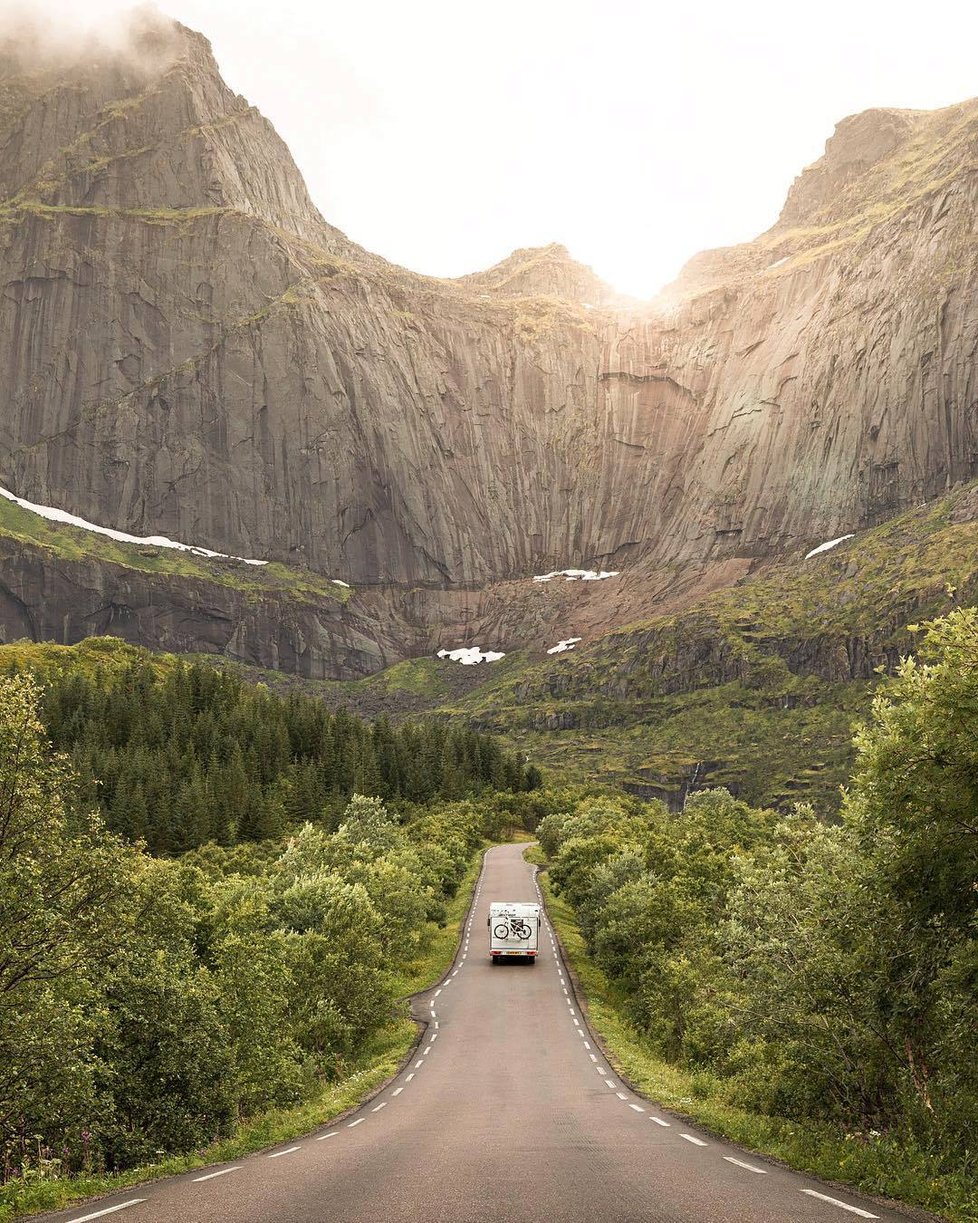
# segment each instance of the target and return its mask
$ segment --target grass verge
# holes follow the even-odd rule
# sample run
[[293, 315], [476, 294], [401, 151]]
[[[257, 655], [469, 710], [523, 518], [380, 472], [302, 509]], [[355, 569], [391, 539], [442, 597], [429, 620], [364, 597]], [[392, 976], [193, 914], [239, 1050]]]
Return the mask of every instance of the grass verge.
[[[610, 1065], [637, 1091], [676, 1113], [756, 1153], [773, 1158], [793, 1168], [868, 1195], [922, 1208], [954, 1223], [978, 1222], [978, 1196], [973, 1179], [949, 1171], [929, 1154], [882, 1137], [871, 1141], [846, 1136], [832, 1129], [749, 1112], [722, 1098], [722, 1083], [700, 1073], [692, 1073], [659, 1059], [627, 1017], [627, 998], [591, 959], [570, 906], [552, 891], [545, 870], [539, 874], [551, 922], [558, 933], [570, 969], [575, 976], [592, 1028], [604, 1044]], [[530, 861], [543, 862], [541, 851], [532, 848], [527, 856]]]
[[[342, 1080], [324, 1087], [316, 1097], [292, 1108], [270, 1110], [242, 1123], [234, 1134], [203, 1149], [119, 1173], [16, 1181], [0, 1187], [0, 1223], [36, 1213], [61, 1209], [85, 1199], [103, 1196], [125, 1188], [231, 1160], [298, 1138], [367, 1102], [397, 1073], [417, 1041], [419, 1028], [402, 1012], [370, 1041]], [[425, 951], [395, 981], [401, 998], [425, 989], [440, 979], [452, 962], [459, 941], [461, 922], [469, 907], [482, 864], [482, 850], [474, 858], [455, 895], [447, 907], [446, 924], [436, 929]]]

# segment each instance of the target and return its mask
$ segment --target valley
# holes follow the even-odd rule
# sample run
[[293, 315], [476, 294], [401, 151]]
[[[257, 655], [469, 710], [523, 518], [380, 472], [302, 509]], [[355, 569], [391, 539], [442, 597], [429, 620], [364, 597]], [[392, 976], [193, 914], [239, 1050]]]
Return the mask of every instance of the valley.
[[[438, 277], [400, 266], [352, 240], [322, 213], [276, 126], [226, 82], [208, 37], [152, 8], [77, 37], [0, 15], [0, 1217], [196, 1219], [514, 1221], [886, 1218], [978, 1220], [978, 1168], [969, 1138], [978, 1124], [978, 852], [978, 98], [932, 109], [870, 108], [840, 119], [818, 158], [797, 174], [772, 225], [751, 240], [696, 253], [654, 298], [622, 295], [545, 234], [483, 270]], [[496, 972], [478, 950], [489, 901], [541, 903], [541, 962], [526, 974]], [[325, 69], [308, 104], [343, 110], [343, 88]], [[451, 180], [454, 151], [443, 148], [429, 189]], [[627, 167], [615, 168], [608, 206], [629, 189]], [[651, 215], [632, 246], [665, 241]], [[716, 181], [717, 209], [739, 186]]]

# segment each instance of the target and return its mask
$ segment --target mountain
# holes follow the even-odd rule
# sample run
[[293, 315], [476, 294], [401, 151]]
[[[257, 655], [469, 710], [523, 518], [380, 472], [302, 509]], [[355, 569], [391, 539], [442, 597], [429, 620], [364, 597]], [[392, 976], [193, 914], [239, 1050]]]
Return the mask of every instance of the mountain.
[[[356, 588], [343, 602], [287, 601], [288, 614], [221, 577], [200, 587], [178, 572], [136, 577], [138, 551], [93, 554], [65, 527], [56, 545], [1, 527], [0, 621], [4, 633], [76, 638], [106, 630], [158, 648], [203, 648], [309, 675], [347, 678], [458, 643], [537, 649], [673, 611], [828, 538], [871, 527], [978, 475], [978, 246], [974, 243], [978, 101], [931, 113], [878, 109], [842, 121], [819, 160], [796, 179], [778, 223], [751, 243], [694, 257], [676, 282], [647, 304], [620, 297], [558, 245], [516, 252], [494, 268], [452, 281], [420, 276], [363, 251], [320, 217], [285, 146], [260, 113], [225, 87], [206, 39], [161, 17], [141, 17], [127, 46], [68, 56], [9, 41], [0, 52], [0, 484], [18, 495], [136, 535], [190, 540], [220, 552], [271, 560], [319, 581], [340, 579]], [[619, 576], [592, 583], [531, 580], [558, 569], [593, 566]]]

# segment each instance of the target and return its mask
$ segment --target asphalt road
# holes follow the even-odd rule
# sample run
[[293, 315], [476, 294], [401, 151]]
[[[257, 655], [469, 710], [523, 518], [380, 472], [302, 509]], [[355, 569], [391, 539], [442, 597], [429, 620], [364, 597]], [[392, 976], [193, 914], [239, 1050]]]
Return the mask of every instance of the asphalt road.
[[906, 1219], [905, 1215], [784, 1169], [706, 1134], [631, 1092], [612, 1072], [587, 1028], [545, 921], [539, 963], [490, 966], [486, 922], [489, 900], [537, 900], [533, 870], [522, 861], [522, 846], [504, 846], [489, 851], [458, 958], [444, 983], [418, 999], [416, 1011], [428, 1027], [415, 1055], [396, 1080], [355, 1114], [286, 1145], [235, 1162], [138, 1187], [46, 1217], [73, 1223], [104, 1217], [132, 1223], [402, 1223], [776, 1223], [796, 1220], [823, 1223], [850, 1218]]

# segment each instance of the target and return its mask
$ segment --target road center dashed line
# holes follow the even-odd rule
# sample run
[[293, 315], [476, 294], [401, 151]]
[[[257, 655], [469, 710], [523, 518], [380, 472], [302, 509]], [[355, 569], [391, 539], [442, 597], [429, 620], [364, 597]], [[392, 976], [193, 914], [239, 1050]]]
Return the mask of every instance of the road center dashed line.
[[388, 1102], [384, 1101], [376, 1106], [371, 1111], [375, 1113], [386, 1107]]
[[232, 1166], [201, 1176], [193, 1178], [193, 1183], [198, 1183], [206, 1181], [240, 1170], [240, 1166]]
[[147, 1200], [148, 1199], [133, 1199], [115, 1206], [82, 1216], [76, 1219], [71, 1221], [71, 1223], [87, 1223], [87, 1221], [102, 1217], [123, 1210]]
[[281, 1151], [271, 1153], [267, 1158], [278, 1158], [293, 1153], [300, 1150], [301, 1146], [297, 1145]]
[[658, 1125], [662, 1127], [669, 1128], [672, 1124], [656, 1116], [650, 1116], [650, 1119]]
[[815, 1198], [837, 1206], [844, 1210], [864, 1218], [875, 1219], [880, 1217], [867, 1211], [826, 1195], [810, 1189], [803, 1189], [802, 1193]]
[[691, 1134], [681, 1132], [680, 1137], [692, 1144], [702, 1147], [708, 1146], [708, 1143]]
[[316, 1141], [323, 1141], [327, 1139], [338, 1135], [338, 1131], [335, 1130], [319, 1136], [316, 1139]]
[[358, 1118], [348, 1124], [348, 1128], [354, 1127], [364, 1122], [366, 1118]]
[[403, 1091], [403, 1087], [398, 1087], [392, 1091], [391, 1095], [395, 1097]]
[[630, 1103], [629, 1106], [631, 1109], [639, 1113], [644, 1113], [645, 1111], [643, 1107], [635, 1103]]
[[767, 1170], [750, 1164], [730, 1156], [723, 1156], [725, 1161], [742, 1168], [758, 1174], [767, 1174]]

